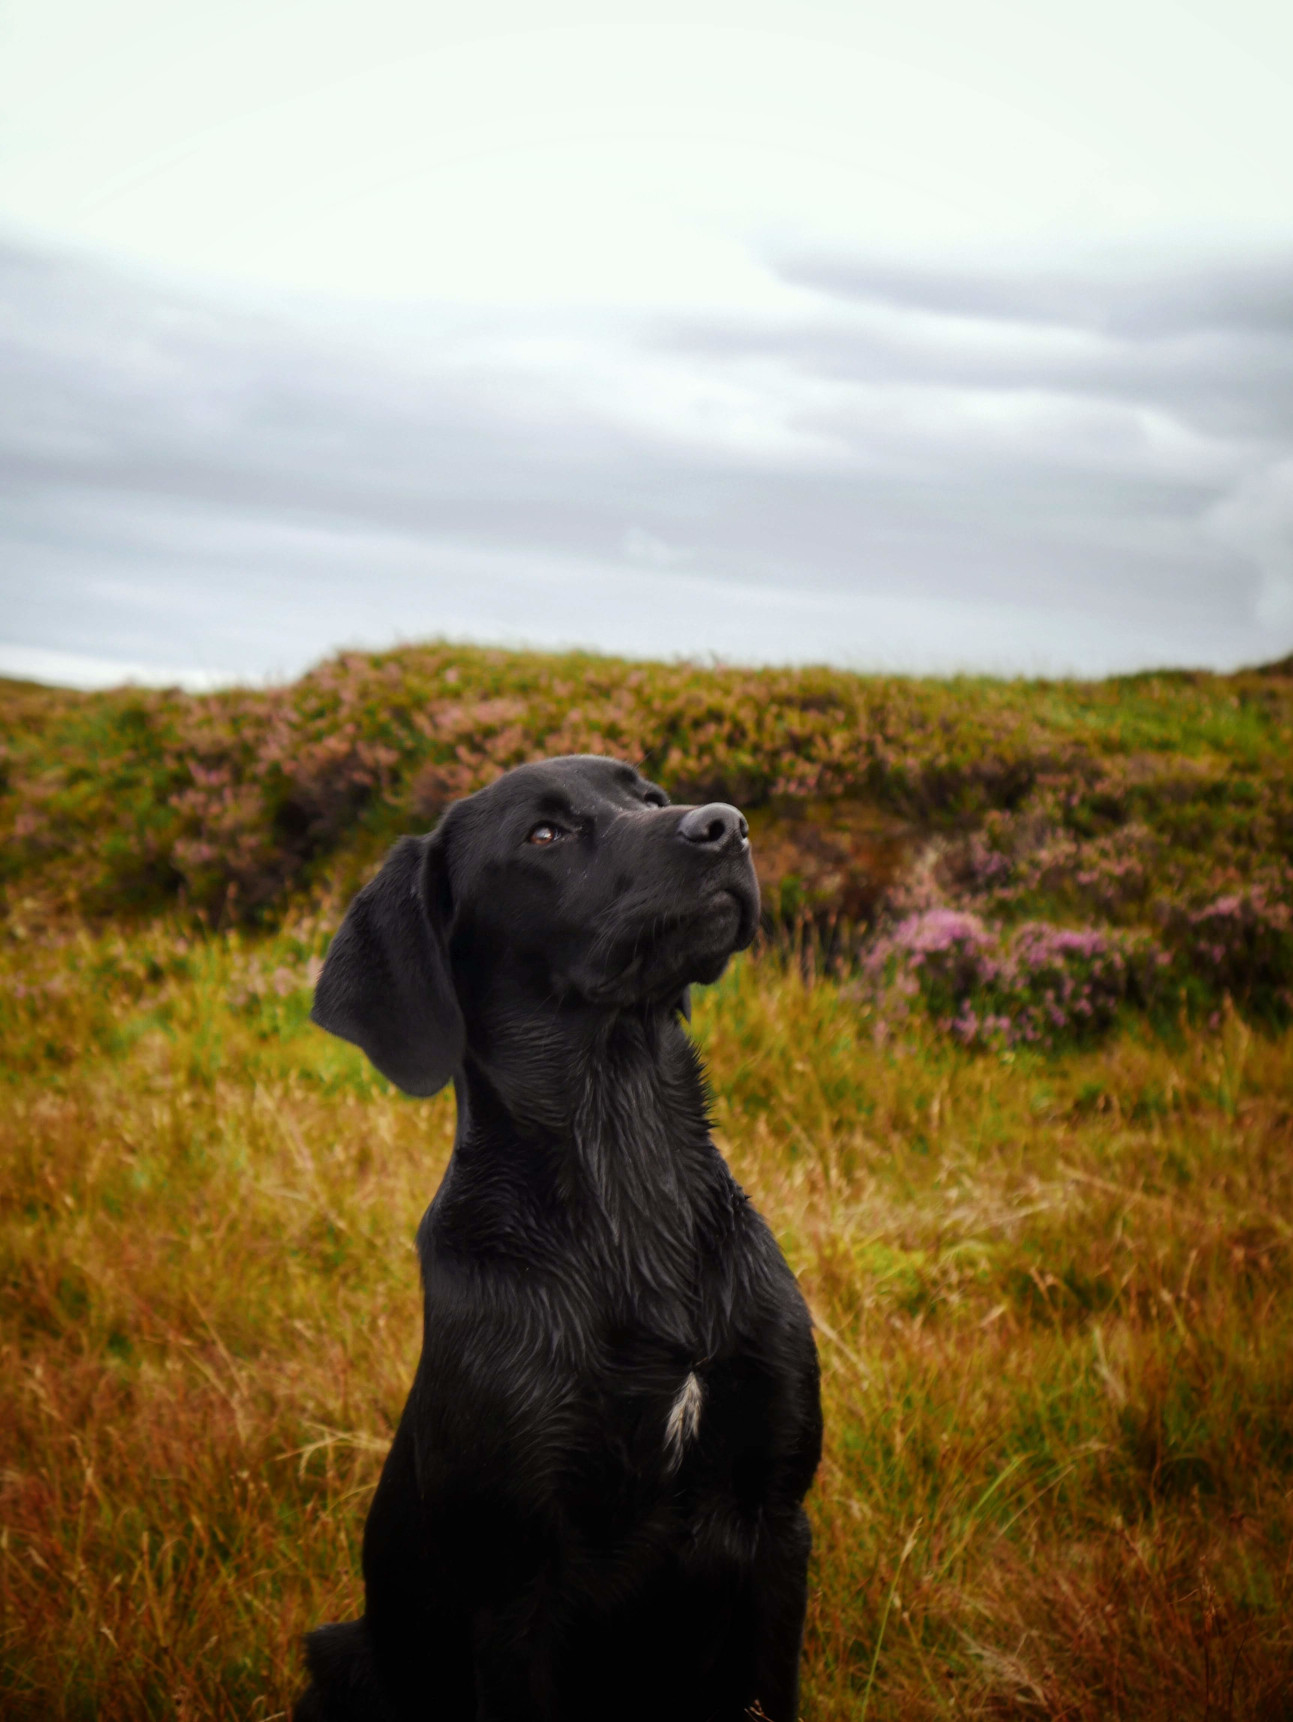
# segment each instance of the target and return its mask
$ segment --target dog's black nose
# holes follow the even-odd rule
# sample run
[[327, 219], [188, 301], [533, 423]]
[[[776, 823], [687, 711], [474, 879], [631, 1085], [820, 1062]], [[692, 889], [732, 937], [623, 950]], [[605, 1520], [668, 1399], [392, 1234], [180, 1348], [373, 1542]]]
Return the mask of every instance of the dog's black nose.
[[678, 835], [693, 845], [718, 853], [746, 847], [748, 842], [748, 827], [746, 819], [735, 807], [721, 803], [714, 803], [688, 810], [678, 826]]

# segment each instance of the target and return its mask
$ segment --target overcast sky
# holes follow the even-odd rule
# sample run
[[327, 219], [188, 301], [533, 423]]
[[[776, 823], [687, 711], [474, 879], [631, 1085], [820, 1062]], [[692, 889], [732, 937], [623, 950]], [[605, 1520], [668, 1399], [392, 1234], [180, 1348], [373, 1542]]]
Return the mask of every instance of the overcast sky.
[[881, 667], [1096, 673], [1172, 662], [1230, 667], [1293, 649], [1293, 7], [1244, 0], [895, 4], [456, 5], [260, 0], [13, 0], [0, 7], [0, 670], [92, 685], [117, 679], [209, 681], [293, 674], [335, 647], [433, 636]]

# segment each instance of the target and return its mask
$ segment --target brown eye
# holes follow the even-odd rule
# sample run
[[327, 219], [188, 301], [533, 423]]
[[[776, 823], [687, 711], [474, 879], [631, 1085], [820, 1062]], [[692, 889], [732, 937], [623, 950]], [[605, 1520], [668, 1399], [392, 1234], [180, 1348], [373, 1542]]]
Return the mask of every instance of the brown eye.
[[557, 839], [558, 833], [555, 827], [547, 824], [540, 824], [531, 830], [526, 841], [533, 845], [544, 846], [549, 845]]

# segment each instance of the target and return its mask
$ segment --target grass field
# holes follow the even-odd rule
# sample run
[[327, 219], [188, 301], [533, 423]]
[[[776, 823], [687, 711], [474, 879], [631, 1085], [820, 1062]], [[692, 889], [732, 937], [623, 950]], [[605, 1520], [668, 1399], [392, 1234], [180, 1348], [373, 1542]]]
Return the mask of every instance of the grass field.
[[804, 1675], [808, 1722], [978, 1716], [1142, 1722], [1293, 1717], [1293, 677], [1161, 676], [1104, 684], [903, 683], [824, 672], [709, 671], [437, 648], [340, 660], [290, 688], [196, 698], [174, 693], [85, 696], [0, 684], [0, 1714], [17, 1722], [281, 1717], [300, 1681], [299, 1633], [357, 1609], [361, 1522], [417, 1357], [419, 1305], [413, 1233], [451, 1146], [452, 1100], [408, 1101], [307, 1020], [311, 978], [348, 893], [392, 836], [519, 757], [583, 746], [641, 759], [679, 794], [721, 791], [750, 807], [771, 915], [767, 941], [694, 1001], [724, 1151], [781, 1238], [818, 1321], [829, 1436], [811, 1505], [817, 1540]]
[[[1236, 1017], [1165, 1042], [1133, 1026], [1097, 1049], [1057, 1056], [972, 1054], [916, 1025], [882, 1039], [851, 989], [764, 953], [697, 998], [696, 1031], [711, 1064], [723, 1146], [783, 1241], [820, 1324], [829, 1441], [812, 1504], [817, 1547], [806, 1663], [806, 1717], [1282, 1718], [1293, 1708], [1293, 1232], [1293, 1035], [1259, 1035]], [[3, 1155], [2, 1707], [10, 1718], [266, 1718], [283, 1713], [299, 1676], [298, 1635], [310, 1623], [355, 1611], [361, 1519], [417, 1356], [418, 1303], [412, 1233], [451, 1143], [451, 1102], [400, 1099], [352, 1051], [307, 1024], [309, 962], [322, 946], [318, 925], [302, 922], [256, 941], [167, 924], [7, 944]]]

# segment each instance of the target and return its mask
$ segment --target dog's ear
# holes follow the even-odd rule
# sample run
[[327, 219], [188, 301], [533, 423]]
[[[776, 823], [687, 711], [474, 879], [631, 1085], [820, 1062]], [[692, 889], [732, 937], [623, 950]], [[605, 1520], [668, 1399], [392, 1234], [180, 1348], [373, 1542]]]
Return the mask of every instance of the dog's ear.
[[424, 837], [405, 837], [395, 845], [378, 875], [358, 893], [329, 949], [315, 992], [311, 1019], [325, 1029], [360, 1046], [381, 1073], [410, 1095], [431, 1096], [442, 1088], [463, 1061], [465, 1027], [451, 979], [446, 944], [449, 898], [443, 842], [438, 832]]
[[689, 985], [683, 988], [676, 1007], [680, 1014], [686, 1021], [691, 1022], [691, 990]]

